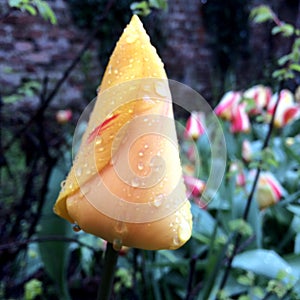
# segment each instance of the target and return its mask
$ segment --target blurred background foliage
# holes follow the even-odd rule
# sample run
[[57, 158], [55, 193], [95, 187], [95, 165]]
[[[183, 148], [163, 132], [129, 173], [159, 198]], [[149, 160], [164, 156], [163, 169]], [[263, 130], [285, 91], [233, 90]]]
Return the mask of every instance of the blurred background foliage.
[[[135, 249], [123, 249], [120, 254], [115, 278], [113, 299], [241, 299], [300, 299], [299, 283], [300, 269], [300, 217], [299, 194], [300, 121], [296, 118], [281, 128], [271, 129], [272, 135], [267, 154], [261, 150], [269, 128], [265, 121], [251, 116], [251, 131], [231, 133], [229, 121], [220, 120], [224, 131], [227, 148], [227, 172], [219, 191], [213, 202], [204, 208], [200, 200], [201, 193], [191, 198], [194, 221], [193, 237], [185, 246], [176, 251], [146, 251]], [[1, 243], [0, 248], [0, 299], [95, 299], [102, 272], [105, 242], [93, 236], [72, 230], [72, 226], [52, 213], [53, 205], [72, 160], [72, 135], [81, 110], [73, 102], [74, 109], [58, 109], [58, 105], [50, 105], [55, 95], [60, 93], [61, 85], [50, 86], [47, 77], [43, 80], [28, 78], [13, 92], [7, 93], [4, 86], [0, 92], [0, 165], [1, 169], [0, 210]], [[299, 82], [299, 33], [293, 23], [292, 28], [284, 26], [290, 22], [274, 24], [274, 12], [262, 6], [250, 20], [249, 15], [253, 6], [253, 1], [209, 1], [203, 1], [202, 12], [203, 21], [208, 33], [208, 45], [212, 51], [212, 64], [213, 84], [209, 101], [217, 105], [226, 91], [251, 87], [254, 83], [269, 84], [275, 93], [278, 87], [291, 89], [296, 103], [299, 99], [295, 90]], [[104, 68], [117, 39], [128, 22], [133, 10], [141, 12], [147, 30], [159, 52], [163, 52], [168, 36], [162, 25], [167, 1], [112, 1], [110, 8], [105, 12], [109, 1], [97, 0], [82, 1], [76, 0], [67, 0], [74, 21], [77, 26], [93, 33], [92, 38], [102, 41], [96, 48], [100, 63]], [[269, 60], [264, 62], [263, 75], [241, 85], [238, 74], [240, 59], [250, 57], [252, 53], [249, 43], [253, 19], [270, 30], [277, 27], [277, 33], [288, 34], [283, 38], [290, 50], [280, 54], [269, 51]], [[238, 186], [236, 179], [240, 169], [248, 175], [260, 166], [263, 159], [265, 168], [275, 176], [285, 190], [280, 202], [261, 209], [255, 194], [247, 219], [243, 218], [253, 179], [248, 178], [244, 186]], [[200, 174], [193, 173], [194, 163], [189, 150], [192, 143], [202, 156], [211, 153], [207, 137], [200, 135], [193, 141], [187, 138], [182, 130], [187, 120], [180, 115], [181, 126], [178, 130], [183, 166], [186, 174], [194, 176], [205, 183], [209, 174], [211, 160], [202, 157]], [[51, 8], [51, 1], [9, 0], [8, 11], [1, 11], [0, 29], [7, 16], [17, 11], [24, 14], [38, 15], [54, 24], [57, 20]], [[88, 46], [79, 57], [83, 63], [80, 69], [86, 78], [85, 97], [91, 98], [96, 85], [90, 78], [92, 56]], [[240, 240], [225, 286], [219, 289], [235, 246], [237, 235]], [[252, 148], [252, 159], [248, 161], [242, 156], [244, 140], [249, 140]], [[25, 100], [34, 96], [38, 104], [33, 108]], [[298, 7], [298, 1], [287, 1], [287, 6]], [[239, 167], [233, 171], [230, 166], [235, 162]], [[62, 83], [70, 74], [63, 73]], [[271, 37], [266, 43], [275, 43]], [[169, 1], [168, 7], [177, 4]], [[100, 22], [99, 17], [103, 14], [104, 19]], [[289, 58], [281, 58], [290, 53]]]

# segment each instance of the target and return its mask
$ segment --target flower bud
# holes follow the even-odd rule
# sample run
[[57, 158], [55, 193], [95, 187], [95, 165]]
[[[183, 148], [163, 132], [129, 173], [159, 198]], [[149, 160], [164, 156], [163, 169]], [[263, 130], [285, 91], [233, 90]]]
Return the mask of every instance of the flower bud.
[[167, 249], [177, 249], [190, 239], [192, 228], [192, 217], [182, 176], [182, 169], [180, 163], [171, 96], [165, 71], [155, 49], [151, 44], [142, 24], [137, 16], [133, 16], [118, 42], [107, 66], [89, 122], [76, 158], [54, 207], [55, 213], [80, 227], [84, 231], [100, 237], [113, 244], [116, 250], [124, 246], [150, 250]]
[[204, 113], [203, 112], [199, 112], [193, 111], [187, 121], [185, 131], [185, 137], [188, 138], [193, 138], [191, 139], [197, 140], [201, 135], [205, 133], [204, 123], [205, 121]]

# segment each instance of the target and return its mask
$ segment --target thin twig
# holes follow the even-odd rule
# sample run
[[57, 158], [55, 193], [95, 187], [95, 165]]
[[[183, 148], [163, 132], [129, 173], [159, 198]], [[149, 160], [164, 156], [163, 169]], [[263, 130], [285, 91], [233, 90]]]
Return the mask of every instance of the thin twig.
[[33, 238], [22, 240], [12, 242], [5, 244], [0, 245], [0, 252], [6, 251], [11, 249], [16, 248], [33, 243], [51, 242], [54, 241], [65, 242], [70, 243], [74, 242], [83, 247], [85, 247], [93, 251], [94, 252], [98, 251], [98, 250], [91, 246], [82, 242], [79, 240], [75, 238], [66, 237], [62, 236], [50, 235], [51, 236], [46, 236], [38, 238]]
[[[242, 239], [242, 234], [238, 233], [237, 232], [232, 252], [228, 259], [228, 262], [222, 278], [219, 290], [220, 291], [224, 288], [227, 282], [230, 272], [232, 268], [232, 263], [234, 258], [238, 251], [239, 246]], [[258, 184], [259, 176], [262, 170], [261, 165], [259, 165], [256, 170], [255, 178], [254, 179], [251, 190], [248, 196], [246, 206], [243, 215], [243, 221], [247, 221], [251, 205], [256, 188], [257, 184]], [[274, 126], [274, 122], [277, 109], [280, 99], [280, 92], [282, 88], [283, 82], [279, 81], [278, 95], [274, 109], [274, 111], [270, 122], [269, 125], [268, 131], [261, 150], [263, 151], [264, 150], [268, 147], [271, 137]]]

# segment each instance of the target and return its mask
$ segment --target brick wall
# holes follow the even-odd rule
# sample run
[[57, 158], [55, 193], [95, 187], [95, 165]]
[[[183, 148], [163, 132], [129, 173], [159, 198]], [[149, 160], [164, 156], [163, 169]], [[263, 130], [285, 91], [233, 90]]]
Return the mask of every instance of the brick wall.
[[[69, 65], [81, 48], [87, 33], [77, 28], [72, 22], [69, 10], [65, 2], [61, 0], [53, 0], [48, 2], [56, 14], [58, 21], [58, 25], [53, 25], [43, 19], [39, 16], [34, 16], [18, 11], [12, 13], [0, 23], [0, 79], [1, 95], [12, 93], [27, 80], [35, 80], [41, 82], [46, 75], [49, 83], [48, 91], [51, 89]], [[83, 99], [83, 94], [90, 82], [94, 85], [94, 93], [96, 88], [96, 85], [100, 83], [100, 65], [97, 59], [96, 41], [89, 51], [89, 60], [78, 65], [69, 78], [64, 84], [58, 95], [54, 100], [52, 104], [61, 108], [70, 104], [83, 106], [92, 99]], [[0, 7], [1, 16], [8, 9], [2, 1]], [[30, 97], [27, 105], [35, 105], [37, 100]], [[89, 70], [84, 71], [87, 67], [87, 63], [90, 65]]]
[[[58, 24], [54, 26], [38, 17], [16, 11], [0, 23], [0, 85], [2, 95], [12, 92], [27, 78], [42, 81], [44, 76], [49, 76], [50, 88], [62, 76], [63, 72], [81, 48], [85, 38], [88, 33], [77, 28], [72, 22], [69, 9], [65, 1], [61, 0], [48, 0], [49, 4], [53, 9], [58, 19]], [[206, 99], [212, 99], [214, 84], [213, 70], [211, 66], [212, 55], [211, 50], [207, 45], [208, 37], [202, 22], [201, 7], [204, 0], [174, 0], [169, 2], [169, 11], [161, 16], [161, 25], [165, 38], [165, 46], [159, 51], [165, 64], [169, 77], [189, 85], [201, 93]], [[289, 42], [285, 40], [275, 39], [270, 36], [270, 28], [264, 24], [257, 26], [251, 25], [250, 56], [240, 60], [236, 72], [236, 80], [239, 88], [245, 88], [254, 83], [264, 76], [268, 66], [263, 63], [270, 61], [274, 55], [285, 54], [289, 46]], [[97, 43], [95, 42], [89, 53], [89, 58], [79, 65], [71, 75], [56, 98], [54, 104], [61, 107], [71, 105], [81, 108], [93, 97], [97, 85], [101, 80], [100, 75], [103, 71], [97, 58]], [[292, 22], [300, 22], [298, 9], [293, 9], [285, 3], [296, 2], [291, 0], [287, 1], [269, 1], [253, 0], [253, 6], [265, 2], [272, 4], [274, 9], [281, 14], [283, 19]], [[0, 3], [0, 14], [5, 14], [5, 1]], [[34, 105], [32, 98], [29, 103]]]

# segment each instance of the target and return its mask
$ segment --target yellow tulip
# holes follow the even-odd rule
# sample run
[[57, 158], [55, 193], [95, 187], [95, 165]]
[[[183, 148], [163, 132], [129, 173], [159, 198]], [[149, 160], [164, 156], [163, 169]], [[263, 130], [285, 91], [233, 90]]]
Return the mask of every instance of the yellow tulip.
[[192, 220], [189, 202], [186, 198], [185, 187], [183, 182], [174, 122], [171, 97], [166, 74], [162, 63], [150, 41], [138, 17], [134, 15], [118, 42], [107, 66], [87, 128], [83, 136], [80, 148], [54, 207], [55, 213], [80, 227], [84, 231], [100, 237], [113, 244], [115, 249], [120, 249], [121, 245], [151, 250], [164, 249], [175, 249], [183, 245], [191, 236]]

